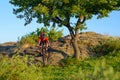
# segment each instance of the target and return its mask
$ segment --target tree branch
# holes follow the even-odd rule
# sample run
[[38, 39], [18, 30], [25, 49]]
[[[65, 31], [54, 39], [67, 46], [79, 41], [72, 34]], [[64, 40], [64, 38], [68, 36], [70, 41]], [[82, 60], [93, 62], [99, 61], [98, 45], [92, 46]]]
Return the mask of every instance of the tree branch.
[[84, 23], [86, 19], [86, 16], [80, 16], [77, 22], [76, 26], [77, 26]]
[[66, 25], [65, 25], [68, 29], [72, 38], [74, 37], [74, 35], [73, 28], [68, 24]]
[[75, 37], [77, 38], [78, 33], [79, 29], [79, 26], [85, 22], [86, 18], [86, 16], [80, 16], [77, 22], [75, 29]]
[[81, 21], [82, 25], [85, 21], [86, 19], [86, 16], [83, 16], [83, 20]]
[[64, 22], [58, 17], [54, 17], [56, 18], [52, 18], [52, 21], [58, 23], [58, 24]]

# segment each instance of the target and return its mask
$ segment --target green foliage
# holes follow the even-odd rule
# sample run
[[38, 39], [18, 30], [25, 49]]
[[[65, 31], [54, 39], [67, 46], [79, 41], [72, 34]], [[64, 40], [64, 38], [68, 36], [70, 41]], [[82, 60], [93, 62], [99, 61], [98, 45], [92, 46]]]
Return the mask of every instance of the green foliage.
[[[97, 18], [107, 17], [110, 12], [114, 10], [118, 10], [120, 7], [120, 1], [118, 0], [98, 0], [100, 1], [92, 0], [62, 0], [34, 0], [28, 1], [30, 0], [10, 0], [10, 3], [15, 6], [17, 6], [16, 10], [15, 8], [14, 10], [14, 14], [18, 15], [19, 18], [25, 18], [26, 22], [24, 23], [29, 24], [32, 20], [32, 18], [37, 18], [37, 22], [42, 23], [44, 23], [46, 25], [50, 25], [50, 22], [58, 23], [59, 25], [59, 23], [63, 25], [67, 25], [65, 24], [69, 23], [70, 18], [77, 18], [77, 19], [81, 16], [86, 16], [88, 20], [89, 19], [92, 18], [92, 15], [96, 15], [99, 17]], [[59, 16], [59, 20], [58, 18]]]
[[41, 27], [43, 28], [37, 28], [37, 30], [33, 32], [31, 32], [31, 33], [24, 36], [23, 35], [21, 39], [20, 40], [20, 42], [21, 46], [22, 44], [26, 44], [27, 43], [32, 45], [37, 43], [39, 36], [42, 32], [45, 32], [46, 36], [48, 36], [49, 40], [52, 41], [56, 40], [61, 37], [63, 36], [63, 32], [62, 34], [63, 30], [57, 30], [57, 28], [50, 28], [50, 30], [45, 27]]
[[107, 41], [105, 45], [107, 46], [107, 48], [108, 52], [115, 51], [116, 51], [120, 50], [120, 40], [118, 39], [111, 39]]
[[[61, 66], [65, 68], [69, 68], [70, 77], [66, 79], [72, 79], [77, 80], [75, 79], [82, 80], [86, 79], [89, 80], [95, 80], [93, 79], [97, 80], [95, 79], [102, 80], [115, 80], [120, 79], [120, 77], [117, 76], [120, 75], [120, 68], [119, 70], [120, 65], [119, 67], [120, 61], [119, 63], [120, 57], [119, 59], [120, 55], [120, 51], [115, 51], [117, 52], [113, 52], [108, 55], [102, 57], [96, 58], [91, 58], [85, 59], [78, 61], [79, 60], [75, 61], [77, 60], [72, 58], [65, 59], [67, 60], [62, 61], [62, 65]], [[73, 76], [72, 74], [73, 71]]]
[[82, 30], [86, 30], [87, 29], [86, 24], [82, 24], [78, 26], [79, 29], [82, 33]]
[[116, 52], [113, 52], [108, 55], [98, 58], [91, 58], [80, 60], [76, 60], [72, 58], [68, 58], [63, 61], [61, 66], [48, 66], [44, 67], [36, 65], [34, 62], [34, 58], [31, 56], [23, 56], [15, 55], [11, 58], [6, 57], [2, 57], [2, 55], [0, 55], [0, 80], [118, 80], [120, 79], [119, 74], [120, 76], [120, 68], [119, 70], [120, 64], [120, 51]]
[[93, 48], [94, 52], [98, 53], [102, 53], [104, 55], [108, 54], [112, 52], [120, 51], [120, 40], [116, 38], [117, 39], [112, 38], [108, 38], [110, 39], [103, 40], [100, 45], [96, 46]]
[[52, 27], [49, 29], [46, 27], [41, 27], [43, 28], [39, 28], [34, 32], [36, 32], [38, 36], [43, 32], [45, 32], [48, 37], [50, 41], [54, 41], [57, 40], [57, 39], [62, 37], [63, 35], [63, 30], [59, 30], [58, 28]]
[[0, 73], [1, 71], [0, 76], [0, 80], [37, 80], [39, 78], [40, 79], [42, 78], [41, 74], [42, 75], [40, 72], [40, 69], [35, 67], [36, 66], [30, 63], [33, 62], [33, 58], [31, 58], [27, 56], [23, 57], [18, 55], [19, 56], [13, 56], [11, 59], [7, 57], [5, 57], [2, 59], [0, 61], [1, 66], [0, 67]]
[[58, 40], [59, 37], [60, 39], [63, 35], [63, 30], [59, 30], [56, 28], [52, 27], [48, 33], [49, 40], [52, 41]]
[[47, 36], [49, 31], [47, 27], [43, 27], [41, 28], [37, 28], [37, 30], [35, 31], [38, 36], [43, 32], [45, 32], [45, 33]]
[[24, 44], [28, 43], [32, 45], [37, 43], [38, 38], [37, 34], [36, 34], [33, 32], [31, 33], [21, 37], [20, 42], [21, 45]]

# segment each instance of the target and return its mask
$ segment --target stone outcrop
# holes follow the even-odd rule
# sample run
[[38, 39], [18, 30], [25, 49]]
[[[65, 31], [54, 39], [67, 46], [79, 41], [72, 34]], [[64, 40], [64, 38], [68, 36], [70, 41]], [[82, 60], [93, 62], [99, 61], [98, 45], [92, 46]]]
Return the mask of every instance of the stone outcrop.
[[[113, 38], [113, 37], [105, 35], [97, 34], [99, 33], [89, 32], [83, 32], [85, 33], [80, 33], [79, 36], [78, 45], [79, 43], [79, 49], [80, 49], [83, 56], [85, 57], [89, 57], [100, 56], [104, 54], [105, 53], [99, 52], [97, 51], [97, 47], [98, 47], [104, 43], [107, 39], [112, 38]], [[49, 48], [49, 52], [50, 56], [49, 61], [50, 64], [56, 64], [61, 60], [69, 56], [73, 56], [74, 53], [73, 48], [71, 44], [71, 38], [68, 34], [68, 36], [66, 36], [62, 38], [58, 39], [58, 41], [51, 42], [51, 48]], [[0, 44], [0, 53], [4, 55], [11, 54], [13, 55], [16, 54], [26, 55], [30, 55], [34, 56], [37, 61], [41, 61], [41, 57], [40, 54], [39, 56], [40, 52], [38, 47], [33, 45], [31, 47], [29, 44], [25, 44], [21, 46], [18, 46], [20, 45], [16, 42], [6, 42], [8, 43]]]

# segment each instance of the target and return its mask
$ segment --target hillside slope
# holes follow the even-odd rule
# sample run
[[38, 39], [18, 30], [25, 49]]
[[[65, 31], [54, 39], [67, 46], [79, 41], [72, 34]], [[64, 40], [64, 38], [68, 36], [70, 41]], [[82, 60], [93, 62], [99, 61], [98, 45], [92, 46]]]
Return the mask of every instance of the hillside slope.
[[[105, 49], [108, 48], [104, 46], [104, 43], [110, 39], [120, 39], [120, 38], [116, 37], [108, 36], [109, 35], [104, 35], [92, 32], [84, 32], [80, 34], [79, 35], [79, 39], [78, 43], [79, 45], [79, 49], [81, 49], [81, 53], [83, 54], [83, 57], [92, 57], [101, 56], [106, 54]], [[66, 36], [62, 38], [61, 38], [57, 41], [52, 42], [51, 44], [51, 48], [49, 50], [50, 55], [49, 62], [51, 64], [56, 64], [61, 60], [69, 56], [72, 56], [74, 52], [73, 51], [72, 45], [71, 45], [70, 41], [71, 37], [69, 36], [70, 35]], [[37, 55], [39, 54], [38, 47], [34, 46], [30, 46], [29, 44], [25, 44], [21, 46], [16, 42], [6, 42], [8, 43], [0, 44], [0, 53], [4, 55], [8, 55], [11, 56], [17, 53], [22, 54], [20, 55], [24, 55], [26, 54], [35, 56], [35, 58], [36, 60], [41, 61], [41, 56], [37, 56], [36, 58], [36, 54]]]

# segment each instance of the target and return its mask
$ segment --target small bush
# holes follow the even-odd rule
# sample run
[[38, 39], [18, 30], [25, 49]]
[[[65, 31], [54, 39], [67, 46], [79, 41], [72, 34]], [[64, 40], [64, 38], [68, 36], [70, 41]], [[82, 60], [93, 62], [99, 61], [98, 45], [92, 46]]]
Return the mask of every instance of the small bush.
[[119, 39], [115, 39], [111, 38], [109, 39], [104, 40], [101, 42], [102, 43], [98, 45], [93, 48], [93, 51], [98, 54], [104, 55], [108, 55], [107, 54], [115, 51], [119, 51], [120, 49], [120, 40]]
[[120, 40], [117, 39], [113, 40], [115, 39], [111, 40], [113, 39], [110, 40], [106, 42], [108, 52], [115, 51], [116, 51], [120, 50]]
[[64, 35], [63, 34], [62, 32], [64, 32], [62, 30], [58, 30], [54, 28], [52, 28], [49, 30], [45, 27], [41, 27], [43, 28], [37, 28], [37, 30], [33, 32], [31, 32], [31, 33], [24, 36], [22, 36], [22, 38], [20, 40], [20, 44], [22, 45], [27, 43], [30, 44], [36, 44], [38, 40], [39, 36], [42, 32], [45, 32], [51, 42], [52, 41], [56, 40]]
[[51, 28], [49, 32], [48, 31], [48, 36], [50, 41], [54, 41], [57, 40], [63, 36], [63, 32], [62, 34], [63, 30], [58, 30], [54, 28]]
[[21, 46], [22, 45], [27, 43], [32, 44], [36, 44], [38, 39], [38, 36], [36, 34], [32, 33], [31, 33], [29, 34], [28, 34], [22, 37], [20, 41]]
[[24, 57], [17, 55], [19, 56], [14, 56], [10, 59], [9, 57], [4, 57], [0, 62], [1, 66], [0, 67], [0, 80], [37, 80], [42, 78], [40, 71], [42, 69], [37, 68], [36, 66], [32, 64], [33, 60], [33, 58], [29, 58], [28, 56], [24, 56]]

